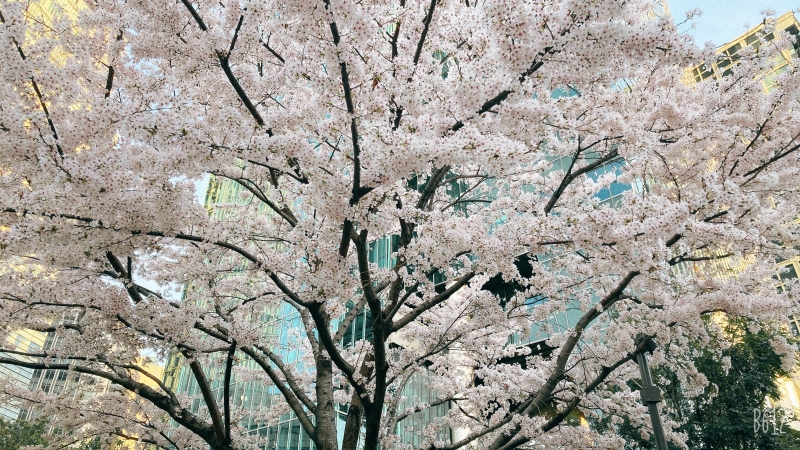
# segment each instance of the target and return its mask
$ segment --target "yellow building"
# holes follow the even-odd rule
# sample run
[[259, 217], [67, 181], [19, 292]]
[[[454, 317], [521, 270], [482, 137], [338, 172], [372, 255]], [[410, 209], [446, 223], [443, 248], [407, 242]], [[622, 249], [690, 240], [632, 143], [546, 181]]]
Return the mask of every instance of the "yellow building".
[[[80, 13], [88, 7], [86, 0], [31, 0], [23, 8], [23, 17], [26, 24], [35, 24], [41, 26], [29, 26], [25, 28], [24, 36], [16, 36], [15, 42], [20, 48], [20, 54], [29, 47], [39, 41], [58, 38], [58, 30], [54, 25], [62, 20], [67, 20], [67, 27], [61, 32], [79, 34], [83, 31], [77, 26]], [[62, 370], [37, 370], [5, 365], [0, 365], [0, 381], [6, 381], [12, 384], [34, 390], [41, 390], [49, 393], [58, 392], [74, 382], [67, 379], [67, 372]], [[59, 338], [57, 334], [40, 332], [27, 329], [11, 329], [1, 347], [9, 353], [0, 352], [0, 356], [34, 362], [37, 358], [16, 354], [12, 352], [40, 353], [46, 349], [51, 349], [58, 345]], [[7, 420], [26, 419], [33, 417], [31, 412], [20, 408], [19, 404], [11, 397], [0, 397], [0, 418]], [[61, 46], [57, 46], [46, 57], [56, 66], [62, 65], [71, 54], [65, 52]], [[24, 93], [32, 98], [38, 96], [38, 103], [44, 103], [41, 96], [49, 94], [43, 85], [40, 93], [35, 77], [31, 79], [28, 92]], [[23, 271], [26, 266], [15, 261], [1, 261], [0, 271], [10, 269]], [[98, 70], [102, 73], [106, 66], [102, 62], [98, 64]], [[79, 145], [74, 151], [81, 150]], [[0, 226], [0, 233], [5, 230]]]
[[[786, 288], [785, 284], [786, 280], [797, 278], [800, 271], [800, 256], [796, 256], [789, 259], [778, 263], [778, 274], [776, 277], [778, 280], [778, 284], [777, 289], [782, 293]], [[800, 336], [800, 317], [791, 316], [789, 322], [790, 329], [793, 335]]]
[[[707, 79], [714, 78], [718, 79], [732, 73], [732, 69], [742, 57], [741, 53], [745, 47], [749, 47], [756, 51], [763, 45], [769, 45], [780, 40], [779, 32], [784, 31], [790, 35], [796, 37], [800, 34], [800, 24], [791, 10], [777, 18], [767, 18], [759, 25], [749, 30], [730, 42], [717, 48], [715, 61], [709, 62], [687, 69], [682, 80], [686, 85], [692, 85]], [[796, 42], [791, 45], [783, 45], [784, 49], [774, 57], [774, 65], [772, 70], [761, 77], [765, 92], [769, 92], [775, 85], [775, 76], [790, 70], [793, 66], [792, 62], [800, 48], [800, 42]]]
[[[135, 380], [157, 390], [161, 387], [153, 380], [163, 380], [165, 374], [163, 365], [146, 357], [138, 357], [134, 364], [154, 378], [151, 378], [137, 372], [132, 373]], [[118, 439], [112, 446], [113, 449], [118, 450], [135, 449], [138, 441], [136, 434], [121, 430]], [[137, 401], [136, 395], [132, 392], [128, 392], [129, 401]], [[137, 414], [136, 419], [145, 421], [145, 418], [141, 414]]]

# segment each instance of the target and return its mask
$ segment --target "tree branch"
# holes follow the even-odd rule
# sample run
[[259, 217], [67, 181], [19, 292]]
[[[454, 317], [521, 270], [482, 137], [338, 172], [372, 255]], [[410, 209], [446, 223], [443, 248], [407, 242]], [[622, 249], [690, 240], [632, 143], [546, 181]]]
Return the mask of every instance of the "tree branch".
[[225, 421], [224, 426], [224, 438], [225, 442], [230, 444], [231, 440], [230, 432], [231, 422], [230, 399], [230, 386], [234, 356], [236, 349], [236, 341], [232, 340], [230, 348], [227, 354], [223, 385], [223, 393], [224, 405], [223, 403]]
[[[215, 53], [228, 80], [236, 92], [240, 99], [259, 126], [264, 126], [265, 122], [262, 117], [245, 92], [238, 80], [232, 72], [229, 62], [230, 51], [232, 51], [236, 41], [243, 19], [243, 15], [241, 15], [228, 52], [224, 52], [217, 50]], [[202, 31], [207, 32], [208, 28], [196, 10], [188, 0], [181, 0], [184, 5], [189, 11]], [[271, 129], [267, 129], [267, 135], [272, 136], [273, 134]]]
[[210, 416], [214, 429], [219, 441], [225, 442], [225, 433], [221, 415], [212, 391], [202, 368], [197, 360], [192, 358], [190, 352], [184, 352], [184, 356], [188, 359], [191, 359], [189, 366], [199, 387]]
[[345, 317], [340, 323], [337, 331], [333, 338], [333, 340], [337, 342], [341, 341], [345, 333], [352, 322], [358, 315], [362, 310], [366, 304], [367, 300], [366, 296], [362, 296], [358, 303], [347, 313]]
[[316, 407], [315, 403], [306, 395], [301, 387], [297, 382], [290, 370], [276, 354], [263, 346], [256, 345], [255, 348], [265, 354], [280, 371], [283, 375], [286, 382], [303, 405], [313, 413], [315, 411]]
[[137, 288], [133, 283], [131, 277], [130, 272], [125, 270], [121, 263], [111, 251], [107, 251], [106, 256], [115, 271], [120, 274], [125, 281], [124, 284], [127, 291], [132, 300], [136, 303], [141, 303], [143, 299]]
[[416, 307], [410, 312], [406, 314], [392, 325], [391, 332], [398, 331], [413, 321], [422, 314], [437, 305], [448, 299], [463, 287], [475, 276], [475, 272], [470, 272], [455, 280], [455, 282], [443, 292], [424, 302]]
[[[251, 349], [247, 347], [243, 347], [241, 351], [253, 359], [264, 371], [285, 399], [298, 419], [305, 432], [317, 443], [316, 436], [315, 427], [303, 409], [303, 407], [295, 394], [299, 393], [285, 384], [266, 360]], [[308, 408], [313, 412], [315, 408]]]
[[149, 401], [155, 406], [169, 414], [171, 418], [196, 434], [209, 444], [216, 447], [219, 443], [212, 427], [205, 423], [188, 410], [173, 402], [168, 395], [162, 394], [145, 384], [136, 381], [126, 375], [124, 376], [120, 373], [112, 373], [77, 364], [57, 364], [41, 362], [32, 362], [0, 357], [0, 364], [24, 367], [32, 369], [47, 369], [72, 371], [98, 377], [107, 380], [141, 396]]
[[266, 49], [282, 63], [285, 64], [285, 61], [283, 57], [282, 57], [273, 49], [268, 45], [269, 37], [265, 43], [262, 39], [258, 39]]
[[[614, 149], [604, 156], [574, 172], [572, 170], [576, 159], [581, 150], [585, 150], [592, 147], [591, 146], [584, 149], [580, 149], [571, 163], [570, 167], [559, 186], [553, 194], [544, 209], [545, 214], [549, 214], [552, 209], [569, 184], [577, 178], [582, 175], [596, 169], [618, 157], [618, 151]], [[594, 145], [602, 141], [596, 141]]]
[[438, 0], [431, 0], [431, 2], [426, 15], [424, 19], [424, 26], [419, 40], [416, 49], [413, 60], [414, 67], [417, 65], [420, 57], [422, 48], [428, 32], [430, 24], [432, 20], [437, 1]]
[[[540, 411], [563, 376], [565, 368], [571, 354], [581, 337], [584, 331], [592, 321], [616, 302], [630, 283], [639, 273], [638, 271], [631, 271], [618, 283], [617, 287], [608, 293], [599, 303], [604, 308], [600, 311], [596, 308], [592, 308], [581, 317], [559, 353], [553, 371], [542, 386], [536, 395], [527, 401], [527, 406], [519, 409], [523, 414], [530, 415]], [[497, 438], [490, 448], [498, 449], [507, 444], [510, 438], [504, 435]], [[466, 445], [469, 441], [449, 447], [454, 449]]]
[[277, 214], [285, 220], [290, 226], [295, 227], [298, 221], [297, 219], [288, 207], [280, 208], [265, 195], [263, 191], [256, 186], [251, 180], [239, 177], [232, 177], [220, 172], [211, 172], [211, 174], [229, 179], [239, 184], [250, 192], [263, 203], [265, 204]]

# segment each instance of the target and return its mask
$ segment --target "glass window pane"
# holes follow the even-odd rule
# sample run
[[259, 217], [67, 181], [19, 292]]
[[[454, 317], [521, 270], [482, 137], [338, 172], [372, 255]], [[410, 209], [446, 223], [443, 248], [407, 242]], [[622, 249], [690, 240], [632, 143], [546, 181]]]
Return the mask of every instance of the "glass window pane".
[[797, 278], [797, 273], [796, 269], [793, 264], [788, 264], [788, 265], [780, 267], [780, 278], [784, 280], [789, 279]]
[[278, 426], [271, 426], [269, 429], [269, 433], [267, 449], [270, 450], [274, 450], [276, 445], [278, 429]]
[[277, 450], [287, 450], [287, 445], [289, 430], [289, 425], [286, 421], [280, 425], [277, 443]]
[[300, 429], [299, 421], [293, 420], [291, 424], [289, 448], [292, 450], [299, 450], [300, 446], [299, 447]]

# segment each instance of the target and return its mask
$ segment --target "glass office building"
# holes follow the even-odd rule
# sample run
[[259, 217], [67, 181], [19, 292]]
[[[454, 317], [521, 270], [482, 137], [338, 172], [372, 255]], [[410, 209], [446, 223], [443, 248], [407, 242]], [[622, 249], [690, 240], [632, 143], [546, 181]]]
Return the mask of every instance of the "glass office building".
[[[247, 417], [239, 423], [251, 434], [263, 437], [263, 450], [305, 450], [314, 448], [314, 444], [306, 434], [293, 413], [288, 411], [277, 423], [266, 424], [256, 417]], [[298, 350], [288, 341], [298, 334], [303, 335], [304, 331], [299, 314], [288, 304], [283, 304], [276, 310], [266, 309], [254, 320], [262, 324], [264, 335], [275, 337], [275, 345], [270, 349], [288, 363], [295, 363], [300, 357]], [[279, 403], [283, 403], [282, 396], [276, 387], [252, 381], [241, 381], [234, 378], [231, 384], [231, 397], [232, 407], [252, 411], [265, 410]], [[190, 408], [193, 413], [199, 413], [202, 417], [207, 416], [198, 386], [180, 354], [170, 355], [166, 365], [164, 377], [165, 384], [177, 393], [194, 398]], [[247, 201], [239, 195], [245, 189], [233, 181], [211, 178], [204, 205], [212, 216], [223, 218], [229, 214], [226, 204], [243, 204]], [[346, 348], [363, 339], [371, 339], [371, 313], [365, 309], [353, 321], [344, 334], [340, 345]], [[369, 256], [371, 261], [386, 268], [393, 262], [391, 255], [397, 248], [400, 239], [394, 235], [379, 240], [370, 246]], [[222, 399], [224, 366], [220, 364], [206, 368], [206, 375], [217, 398]], [[342, 438], [348, 405], [338, 405], [339, 414], [337, 428]], [[258, 370], [256, 363], [243, 354], [238, 354], [239, 361], [238, 366]], [[267, 214], [272, 212], [263, 205], [259, 205], [259, 213]], [[409, 417], [408, 422], [413, 422], [417, 417]]]
[[[24, 352], [39, 352], [43, 347], [45, 343], [45, 334], [30, 330], [22, 329], [9, 336], [6, 340], [6, 346], [11, 349]], [[34, 376], [34, 370], [27, 368], [0, 364], [0, 376], [4, 379], [8, 379], [19, 386], [29, 386]], [[20, 405], [10, 398], [0, 404], [0, 418], [7, 420], [16, 420], [20, 415], [21, 410]], [[0, 352], [1, 357], [33, 362], [32, 358]]]

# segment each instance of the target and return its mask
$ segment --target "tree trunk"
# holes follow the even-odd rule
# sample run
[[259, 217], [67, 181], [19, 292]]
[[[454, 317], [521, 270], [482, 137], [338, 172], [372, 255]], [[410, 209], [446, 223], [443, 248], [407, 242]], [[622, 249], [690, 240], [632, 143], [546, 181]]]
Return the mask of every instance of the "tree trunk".
[[366, 411], [366, 428], [364, 450], [377, 450], [379, 445], [379, 436], [381, 420], [382, 416], [383, 402], [381, 402], [380, 406], [373, 404], [369, 411]]
[[[364, 415], [364, 407], [358, 394], [354, 392], [351, 398], [350, 407], [347, 418], [345, 428], [342, 450], [356, 450], [357, 448]], [[366, 355], [359, 372], [364, 379], [368, 379], [372, 376], [373, 370], [374, 354], [370, 353]]]
[[321, 355], [316, 362], [317, 373], [316, 388], [317, 402], [315, 414], [316, 420], [316, 446], [318, 450], [337, 450], [336, 416], [335, 405], [333, 400], [332, 367], [332, 363], [330, 359]]
[[342, 450], [356, 450], [358, 445], [359, 437], [363, 421], [364, 413], [363, 407], [360, 401], [358, 394], [354, 392], [352, 396], [346, 422], [342, 446]]

